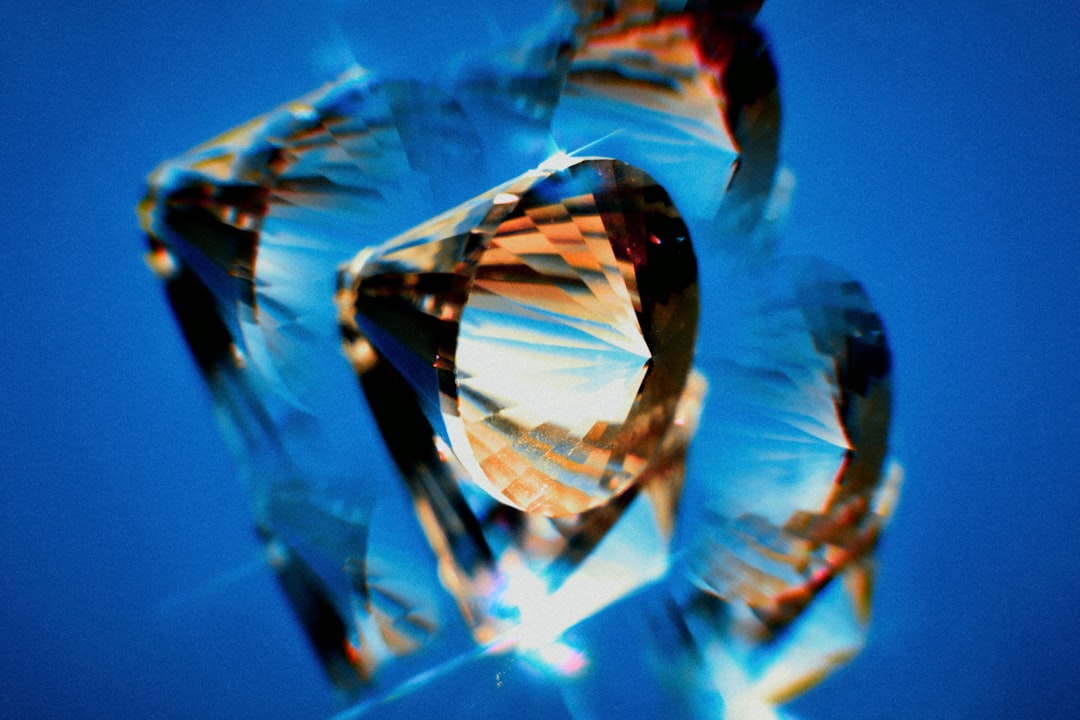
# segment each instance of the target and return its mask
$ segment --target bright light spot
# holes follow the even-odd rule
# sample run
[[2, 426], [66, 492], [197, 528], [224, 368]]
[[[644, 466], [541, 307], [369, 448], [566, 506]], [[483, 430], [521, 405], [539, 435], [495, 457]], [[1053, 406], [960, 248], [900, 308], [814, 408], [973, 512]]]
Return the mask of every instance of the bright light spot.
[[563, 170], [581, 161], [583, 159], [574, 157], [564, 151], [560, 151], [546, 159], [538, 168], [542, 171], [546, 171], [555, 172]]
[[574, 677], [579, 675], [587, 668], [589, 663], [585, 654], [561, 641], [556, 641], [537, 648], [527, 653], [528, 657], [537, 660], [546, 668], [563, 677]]

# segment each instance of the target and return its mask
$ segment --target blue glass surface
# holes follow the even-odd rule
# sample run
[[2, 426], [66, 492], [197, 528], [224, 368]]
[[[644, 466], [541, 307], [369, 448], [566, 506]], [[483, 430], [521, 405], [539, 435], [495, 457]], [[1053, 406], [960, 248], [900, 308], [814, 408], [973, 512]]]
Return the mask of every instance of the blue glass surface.
[[[349, 61], [329, 4], [318, 12], [287, 3], [199, 3], [3, 6], [0, 93], [0, 228], [2, 335], [2, 586], [0, 714], [16, 717], [325, 717], [340, 710], [262, 560], [249, 528], [248, 498], [210, 416], [208, 396], [181, 344], [157, 283], [139, 259], [143, 244], [130, 211], [155, 163], [331, 78]], [[1069, 716], [1079, 701], [1072, 668], [1080, 559], [1071, 536], [1079, 518], [1074, 481], [1080, 438], [1076, 382], [1078, 297], [1076, 235], [1077, 14], [1068, 4], [958, 3], [933, 9], [775, 0], [762, 11], [781, 72], [785, 114], [784, 159], [799, 181], [783, 248], [821, 255], [848, 269], [866, 285], [888, 326], [897, 364], [896, 450], [908, 470], [905, 493], [884, 545], [870, 643], [859, 659], [793, 706], [799, 717], [908, 717]]]

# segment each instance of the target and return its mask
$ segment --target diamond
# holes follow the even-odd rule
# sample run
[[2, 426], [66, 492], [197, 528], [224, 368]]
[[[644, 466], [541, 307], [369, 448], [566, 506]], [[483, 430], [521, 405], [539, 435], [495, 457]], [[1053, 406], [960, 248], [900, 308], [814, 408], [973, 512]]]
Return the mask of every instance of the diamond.
[[[355, 343], [369, 343], [409, 380], [431, 422], [478, 485], [498, 500], [526, 512], [552, 516], [576, 514], [601, 505], [627, 488], [648, 466], [671, 420], [690, 369], [697, 317], [696, 266], [687, 230], [665, 192], [641, 171], [611, 160], [581, 160], [555, 171], [531, 172], [376, 248], [362, 252], [345, 274], [342, 304], [346, 333]], [[357, 369], [366, 373], [371, 361], [364, 359]]]
[[[900, 473], [888, 455], [891, 362], [881, 320], [859, 284], [823, 262], [785, 257], [776, 250], [777, 217], [789, 184], [778, 170], [779, 101], [767, 44], [753, 23], [759, 2], [564, 1], [548, 13], [473, 15], [474, 41], [457, 48], [447, 32], [419, 72], [409, 40], [370, 56], [380, 74], [359, 70], [158, 167], [139, 211], [149, 253], [254, 497], [255, 523], [277, 577], [334, 684], [362, 701], [345, 714], [431, 712], [439, 687], [467, 685], [475, 698], [489, 672], [510, 688], [512, 660], [540, 670], [515, 688], [550, 705], [551, 716], [773, 717], [775, 709], [857, 651], [865, 636], [875, 544], [891, 509]], [[393, 27], [407, 10], [392, 3], [380, 21]]]
[[745, 267], [728, 283], [729, 311], [740, 331], [698, 364], [710, 377], [711, 397], [700, 422], [713, 429], [709, 439], [710, 481], [689, 499], [694, 507], [680, 519], [694, 530], [682, 546], [686, 587], [673, 592], [700, 647], [713, 647], [711, 662], [727, 668], [728, 696], [739, 694], [739, 687], [771, 704], [789, 700], [860, 650], [868, 620], [874, 546], [891, 509], [900, 481], [900, 469], [887, 458], [887, 427], [891, 401], [891, 361], [882, 324], [862, 287], [845, 273], [820, 261], [801, 258], [776, 258], [764, 266]]

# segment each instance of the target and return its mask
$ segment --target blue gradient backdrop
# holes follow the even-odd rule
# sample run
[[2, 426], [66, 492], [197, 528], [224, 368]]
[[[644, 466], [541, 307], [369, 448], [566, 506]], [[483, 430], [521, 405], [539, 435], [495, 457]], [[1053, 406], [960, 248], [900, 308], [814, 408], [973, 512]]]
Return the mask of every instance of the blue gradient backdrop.
[[[133, 211], [146, 173], [161, 160], [329, 79], [343, 64], [330, 11], [314, 3], [125, 2], [75, 3], [43, 0], [0, 5], [0, 687], [0, 716], [16, 718], [320, 718], [338, 709], [269, 574], [259, 564], [244, 492], [210, 418], [208, 399], [151, 274], [144, 268]], [[1080, 320], [1078, 145], [1080, 24], [1074, 3], [959, 0], [937, 3], [769, 0], [761, 20], [772, 36], [783, 86], [785, 159], [799, 179], [785, 249], [822, 254], [862, 278], [888, 324], [897, 367], [896, 449], [908, 476], [897, 515], [884, 541], [874, 626], [864, 655], [794, 706], [807, 718], [1072, 718], [1080, 705], [1074, 654], [1080, 645], [1077, 465], [1080, 446], [1076, 331]]]

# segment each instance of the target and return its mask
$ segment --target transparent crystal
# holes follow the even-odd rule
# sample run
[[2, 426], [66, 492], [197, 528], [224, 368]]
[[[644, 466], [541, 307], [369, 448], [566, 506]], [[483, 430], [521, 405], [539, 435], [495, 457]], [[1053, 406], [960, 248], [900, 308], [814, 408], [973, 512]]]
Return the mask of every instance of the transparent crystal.
[[[160, 166], [138, 211], [157, 271], [253, 495], [256, 526], [278, 578], [332, 681], [358, 701], [344, 717], [453, 714], [438, 697], [447, 686], [509, 715], [528, 698], [548, 717], [765, 717], [859, 649], [868, 619], [874, 548], [891, 506], [900, 472], [888, 457], [890, 359], [881, 321], [858, 283], [822, 262], [778, 254], [776, 217], [788, 187], [778, 169], [779, 101], [767, 45], [754, 25], [755, 2], [568, 2], [520, 14], [508, 5], [470, 15], [470, 43], [437, 28], [409, 39], [376, 30], [419, 20], [404, 4], [388, 4], [349, 37], [367, 66]], [[481, 678], [493, 676], [513, 692], [485, 695]]]
[[362, 252], [345, 274], [341, 305], [359, 373], [370, 370], [369, 345], [407, 378], [430, 422], [477, 484], [501, 502], [530, 513], [552, 516], [575, 514], [600, 505], [621, 493], [645, 471], [670, 423], [690, 369], [697, 317], [696, 266], [687, 230], [663, 190], [639, 170], [611, 160], [583, 160], [549, 170], [532, 171], [378, 247]]

